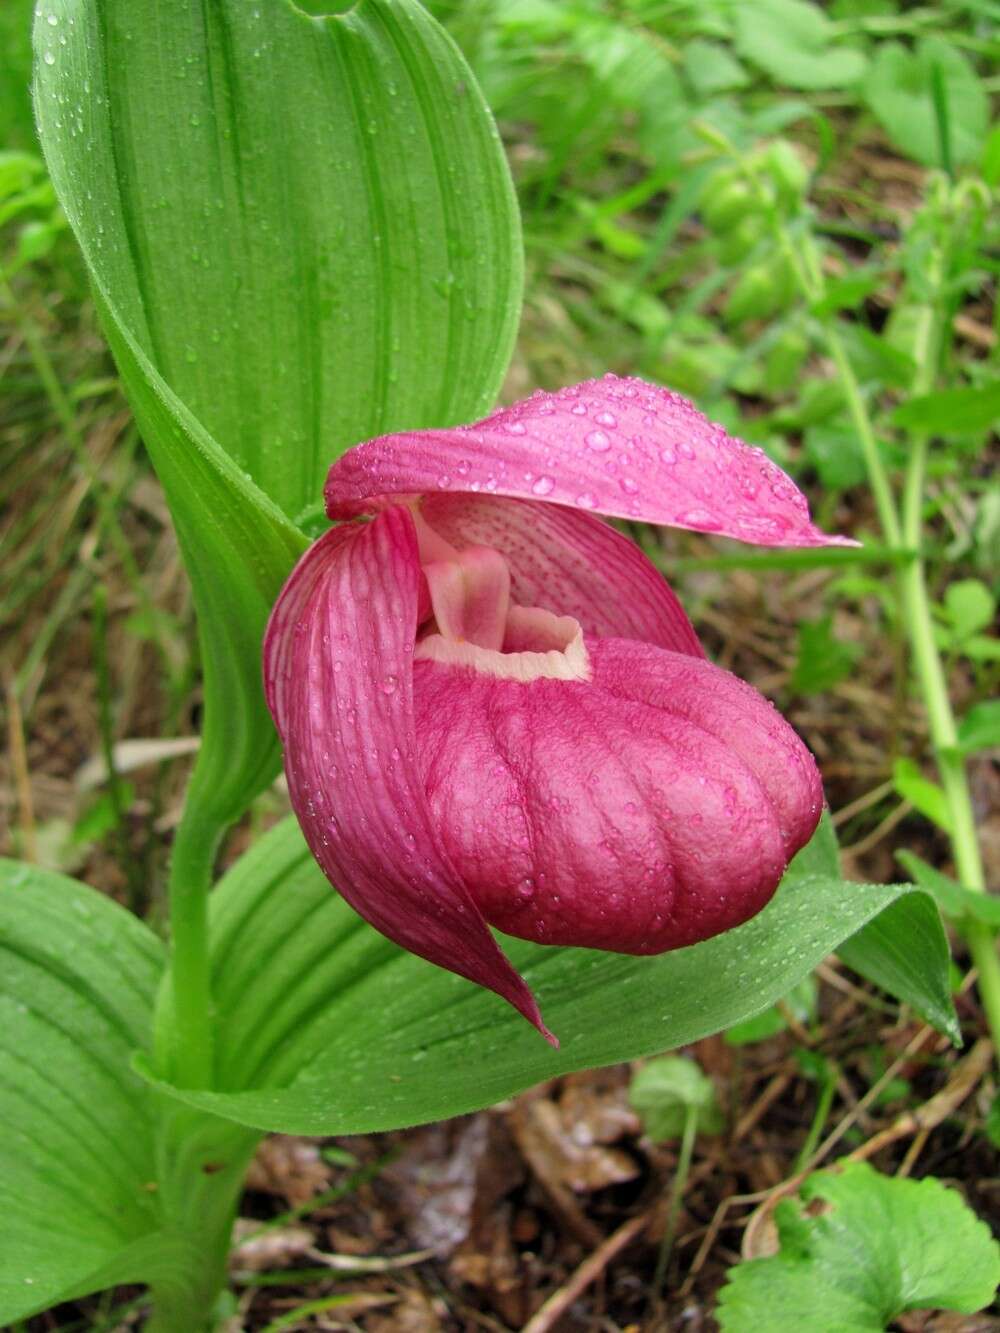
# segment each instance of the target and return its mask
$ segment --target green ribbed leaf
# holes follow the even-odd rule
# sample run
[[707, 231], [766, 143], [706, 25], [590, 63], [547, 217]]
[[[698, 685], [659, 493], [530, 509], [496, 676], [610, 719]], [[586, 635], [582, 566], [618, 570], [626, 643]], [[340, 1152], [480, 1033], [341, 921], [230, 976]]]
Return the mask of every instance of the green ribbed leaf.
[[519, 309], [521, 264], [515, 200], [493, 123], [461, 55], [416, 0], [363, 0], [348, 13], [327, 19], [309, 17], [287, 0], [158, 1], [140, 16], [133, 0], [46, 0], [36, 8], [36, 106], [40, 135], [59, 198], [80, 242], [125, 387], [167, 495], [194, 588], [205, 675], [205, 735], [192, 792], [199, 818], [218, 828], [233, 819], [278, 770], [278, 751], [261, 692], [259, 648], [270, 605], [305, 541], [290, 519], [318, 500], [328, 462], [349, 444], [383, 430], [444, 424], [481, 415], [496, 393], [509, 357]]
[[516, 205], [502, 150], [480, 92], [457, 48], [416, 0], [364, 0], [333, 18], [311, 18], [288, 0], [158, 0], [141, 8], [132, 0], [42, 0], [36, 21], [36, 93], [40, 128], [58, 193], [114, 318], [129, 331], [171, 389], [215, 440], [291, 518], [318, 499], [328, 463], [345, 447], [379, 432], [473, 419], [491, 406], [509, 358], [519, 311], [521, 268]]
[[[471, 1111], [559, 1073], [625, 1060], [681, 1046], [760, 1011], [791, 990], [825, 955], [888, 910], [917, 897], [937, 916], [927, 896], [907, 886], [858, 885], [812, 870], [808, 856], [791, 870], [770, 906], [748, 924], [709, 941], [651, 959], [504, 940], [512, 960], [536, 991], [546, 1020], [563, 1042], [557, 1053], [496, 996], [400, 950], [368, 927], [331, 890], [306, 848], [294, 820], [272, 831], [229, 872], [212, 897], [213, 984], [219, 1011], [219, 1092], [174, 1091], [188, 1103], [254, 1126], [299, 1133], [348, 1133], [385, 1129]], [[944, 986], [948, 954], [940, 923], [926, 964]]]
[[153, 998], [163, 965], [163, 947], [144, 925], [104, 896], [68, 878], [30, 866], [0, 861], [0, 1202], [0, 1324], [4, 1325], [66, 1297], [137, 1277], [149, 1269], [135, 1249], [158, 1228], [157, 1199], [148, 1187], [154, 1179], [154, 1093], [129, 1070], [134, 1049], [148, 1045]]
[[[898, 999], [910, 1004], [930, 1023], [960, 1045], [961, 1036], [952, 1001], [947, 965], [947, 947], [937, 906], [930, 891], [906, 893], [836, 946], [836, 952], [850, 967]], [[824, 811], [815, 835], [789, 867], [788, 877], [808, 876], [840, 879], [840, 856], [836, 833], [828, 810]]]

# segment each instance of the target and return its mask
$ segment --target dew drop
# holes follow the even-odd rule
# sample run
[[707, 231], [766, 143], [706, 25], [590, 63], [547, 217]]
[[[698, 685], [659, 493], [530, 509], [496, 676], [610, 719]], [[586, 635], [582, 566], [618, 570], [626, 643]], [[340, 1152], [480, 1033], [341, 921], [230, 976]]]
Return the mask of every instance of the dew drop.
[[553, 477], [546, 475], [542, 475], [536, 480], [532, 486], [532, 493], [539, 496], [545, 496], [551, 494], [554, 489], [555, 483]]
[[520, 436], [526, 434], [526, 429], [524, 425], [521, 421], [516, 420], [506, 423], [505, 430], [510, 434]]
[[687, 441], [682, 441], [677, 448], [678, 457], [687, 460], [695, 459], [696, 454], [694, 449]]
[[617, 419], [612, 412], [603, 411], [595, 416], [595, 420], [598, 424], [612, 429], [617, 426]]
[[672, 465], [677, 463], [677, 456], [674, 450], [670, 447], [664, 447], [660, 453], [660, 461], [665, 465]]
[[587, 433], [585, 440], [588, 446], [593, 450], [597, 452], [602, 452], [607, 451], [610, 447], [611, 442], [609, 436], [602, 430], [594, 430]]
[[718, 531], [722, 526], [721, 522], [705, 509], [701, 508], [693, 508], [679, 515], [678, 522], [684, 525], [691, 525], [707, 531]]
[[387, 695], [394, 694], [398, 686], [398, 677], [394, 675], [387, 675], [382, 682], [382, 691]]
[[587, 509], [594, 509], [597, 505], [597, 501], [593, 494], [589, 492], [584, 492], [576, 497], [576, 503], [579, 507]]
[[637, 495], [639, 487], [633, 478], [629, 477], [623, 477], [619, 484], [622, 491], [629, 495]]
[[51, 50], [47, 50], [44, 54], [43, 59], [45, 64], [51, 66], [55, 64], [55, 55]]

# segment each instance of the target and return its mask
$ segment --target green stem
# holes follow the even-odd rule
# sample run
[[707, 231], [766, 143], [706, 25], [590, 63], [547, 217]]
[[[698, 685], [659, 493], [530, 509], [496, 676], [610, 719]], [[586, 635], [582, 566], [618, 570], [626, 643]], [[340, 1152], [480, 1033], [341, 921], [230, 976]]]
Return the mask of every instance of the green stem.
[[685, 1110], [685, 1117], [679, 1154], [671, 1189], [666, 1226], [661, 1243], [653, 1279], [652, 1293], [655, 1298], [660, 1298], [663, 1282], [673, 1249], [682, 1195], [687, 1182], [697, 1130], [698, 1116], [696, 1107], [688, 1106]]
[[[985, 892], [985, 880], [964, 761], [961, 754], [945, 673], [934, 635], [922, 550], [922, 514], [927, 436], [914, 438], [904, 479], [901, 516], [881, 457], [868, 408], [830, 312], [820, 317], [825, 339], [835, 365], [866, 462], [870, 483], [887, 545], [895, 551], [909, 553], [898, 573], [903, 617], [914, 658], [917, 681], [927, 712], [931, 739], [951, 821], [951, 841], [958, 878], [965, 886]], [[979, 975], [979, 991], [996, 1050], [1000, 1056], [1000, 962], [993, 933], [983, 922], [968, 922], [963, 930]], [[797, 251], [780, 219], [775, 217], [775, 231], [807, 300], [814, 304], [822, 297], [825, 285], [813, 236], [805, 233]], [[918, 333], [917, 371], [913, 387], [914, 395], [925, 394], [933, 387], [939, 333], [934, 316], [941, 304], [928, 301]], [[944, 263], [939, 253], [930, 285], [940, 288]]]
[[176, 1255], [150, 1282], [153, 1310], [145, 1326], [146, 1333], [210, 1333], [217, 1325], [216, 1306], [225, 1284], [232, 1226], [248, 1163], [262, 1133], [165, 1100], [160, 1120], [157, 1178], [163, 1229], [161, 1236], [162, 1252]]
[[181, 1087], [210, 1087], [214, 1072], [208, 919], [208, 899], [215, 860], [222, 833], [217, 824], [199, 814], [199, 802], [192, 783], [174, 841], [168, 885], [171, 936], [170, 1019], [164, 1035], [167, 1046], [164, 1059], [171, 1077]]
[[822, 1081], [816, 1107], [808, 1133], [798, 1154], [791, 1175], [796, 1175], [807, 1167], [816, 1149], [829, 1115], [836, 1089], [836, 1076], [832, 1069], [828, 1069], [825, 1077]]
[[[920, 554], [899, 573], [905, 620], [909, 630], [917, 675], [928, 716], [929, 733], [950, 816], [950, 839], [959, 883], [985, 893], [986, 883], [964, 758], [961, 751], [944, 668], [934, 633], [924, 560]], [[979, 975], [979, 991], [996, 1049], [1000, 1055], [1000, 966], [994, 933], [985, 923], [970, 921], [962, 928]], [[912, 436], [903, 489], [903, 541], [920, 553], [922, 544], [923, 492], [929, 439], [924, 432]], [[914, 396], [922, 396], [933, 390], [936, 355], [940, 335], [930, 303], [923, 308], [917, 339], [917, 368], [912, 388]], [[942, 278], [940, 257], [931, 281], [939, 288]]]
[[830, 322], [824, 326], [827, 345], [840, 377], [850, 416], [857, 432], [884, 536], [890, 548], [899, 549], [907, 544], [901, 541], [901, 530], [895, 502], [888, 476], [883, 464], [868, 410], [842, 341]]
[[[828, 313], [819, 318], [829, 353], [836, 367], [845, 396], [850, 417], [857, 433], [884, 537], [889, 547], [898, 551], [903, 545], [901, 527], [890, 480], [884, 465], [865, 402], [832, 315]], [[775, 214], [774, 223], [781, 247], [808, 302], [815, 306], [826, 290], [821, 265], [812, 235], [803, 231], [798, 250], [793, 244], [787, 229]]]

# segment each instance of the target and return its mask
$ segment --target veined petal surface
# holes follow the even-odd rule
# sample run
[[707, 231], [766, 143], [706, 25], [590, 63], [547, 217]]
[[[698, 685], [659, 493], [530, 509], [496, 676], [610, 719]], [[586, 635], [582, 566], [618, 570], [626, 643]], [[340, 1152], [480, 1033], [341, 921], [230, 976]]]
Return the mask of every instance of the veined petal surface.
[[442, 849], [417, 762], [412, 690], [413, 652], [418, 616], [420, 568], [413, 517], [405, 508], [393, 506], [370, 523], [346, 525], [326, 533], [301, 559], [275, 606], [265, 641], [264, 672], [268, 701], [285, 746], [285, 766], [293, 805], [314, 856], [345, 899], [378, 930], [405, 948], [501, 994], [548, 1037], [531, 992], [496, 944], [479, 910]]
[[424, 495], [420, 510], [433, 530], [459, 548], [476, 545], [498, 550], [510, 568], [512, 597], [520, 606], [549, 606], [577, 620], [586, 635], [635, 639], [677, 652], [701, 657], [705, 655], [692, 624], [665, 578], [634, 543], [596, 516], [558, 506], [488, 495], [439, 493]]
[[854, 543], [822, 533], [810, 520], [807, 501], [789, 477], [761, 451], [732, 437], [678, 394], [636, 379], [610, 375], [551, 393], [539, 392], [472, 425], [449, 429], [405, 432], [378, 437], [350, 450], [331, 467], [324, 492], [330, 518], [349, 517], [376, 510], [393, 497], [443, 491], [485, 493], [560, 504], [607, 515], [717, 534], [764, 546], [812, 546]]

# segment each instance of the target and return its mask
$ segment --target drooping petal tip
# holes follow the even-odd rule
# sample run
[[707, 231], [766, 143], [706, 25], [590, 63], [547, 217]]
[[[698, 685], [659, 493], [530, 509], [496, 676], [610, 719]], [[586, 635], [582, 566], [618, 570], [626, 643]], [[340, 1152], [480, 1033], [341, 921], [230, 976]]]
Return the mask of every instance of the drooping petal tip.
[[282, 741], [291, 801], [313, 855], [338, 891], [375, 928], [402, 947], [501, 994], [553, 1044], [557, 1041], [543, 1022], [533, 994], [496, 943], [480, 911], [447, 856], [429, 808], [419, 764], [413, 712], [412, 669], [420, 572], [413, 518], [408, 510], [394, 505], [370, 524], [348, 524], [324, 534], [302, 557], [278, 598], [264, 640], [265, 693]]
[[541, 391], [474, 424], [449, 429], [402, 432], [375, 438], [350, 450], [330, 468], [325, 493], [329, 517], [344, 518], [375, 511], [401, 496], [453, 492], [514, 497], [724, 536], [763, 546], [857, 545], [851, 539], [824, 534], [811, 522], [806, 499], [788, 476], [760, 449], [734, 438], [681, 395], [643, 381], [610, 375], [549, 393]]

